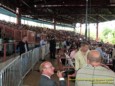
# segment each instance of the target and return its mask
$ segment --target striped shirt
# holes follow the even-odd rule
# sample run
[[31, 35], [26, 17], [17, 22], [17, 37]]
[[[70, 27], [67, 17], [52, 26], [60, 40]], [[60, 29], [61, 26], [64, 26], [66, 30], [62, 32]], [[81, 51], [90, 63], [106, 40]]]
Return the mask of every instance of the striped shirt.
[[76, 77], [76, 81], [75, 86], [115, 86], [115, 73], [112, 71], [106, 68], [101, 66], [95, 67], [92, 66], [88, 64], [88, 65], [79, 70], [78, 71]]

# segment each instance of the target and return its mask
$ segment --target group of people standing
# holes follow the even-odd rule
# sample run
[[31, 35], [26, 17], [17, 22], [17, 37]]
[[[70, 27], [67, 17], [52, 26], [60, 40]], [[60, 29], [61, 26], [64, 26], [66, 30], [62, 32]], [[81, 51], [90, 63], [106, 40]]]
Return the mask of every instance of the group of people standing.
[[[115, 74], [109, 67], [102, 63], [102, 59], [103, 59], [101, 54], [99, 50], [99, 48], [98, 48], [94, 50], [89, 50], [89, 43], [85, 42], [81, 43], [81, 46], [74, 56], [75, 60], [75, 67], [76, 73], [75, 86], [115, 86]], [[52, 74], [53, 76], [54, 72], [49, 76], [44, 74], [43, 70], [42, 71], [41, 70], [42, 74], [40, 81], [40, 86], [45, 86], [43, 82], [43, 80], [49, 79], [46, 81], [48, 81], [47, 86], [57, 86], [55, 81], [51, 79], [51, 76]], [[54, 70], [54, 66], [53, 68], [51, 62], [44, 62], [43, 64], [40, 64], [43, 65], [45, 63], [46, 63], [50, 64], [52, 66], [48, 67], [51, 73], [51, 68], [53, 72]], [[60, 80], [60, 85], [58, 86], [67, 86], [65, 83], [64, 85], [65, 81], [64, 79], [62, 79], [62, 80], [61, 82]], [[63, 77], [61, 72], [60, 72], [61, 78], [63, 78]], [[52, 84], [48, 84], [50, 81], [51, 80]], [[60, 76], [58, 74], [57, 75], [60, 79]], [[46, 69], [44, 70], [45, 72], [46, 70]], [[48, 69], [47, 70], [48, 72]]]
[[[94, 50], [89, 50], [89, 43], [85, 42], [83, 42], [82, 44], [81, 42], [81, 47], [79, 49], [75, 54], [74, 56], [75, 60], [75, 67], [76, 73], [75, 86], [95, 86], [93, 85], [98, 86], [115, 86], [115, 73], [105, 65], [102, 62], [103, 57], [101, 51], [100, 52], [101, 48], [102, 47], [99, 47]], [[59, 85], [54, 81], [56, 80], [52, 80], [51, 77], [54, 73], [54, 69], [55, 69], [51, 62], [47, 61], [43, 62], [40, 66], [41, 76], [39, 83], [39, 86], [57, 86]], [[55, 58], [56, 50], [56, 41], [55, 37], [52, 36], [49, 41], [50, 47], [49, 46], [50, 53], [50, 57], [51, 59], [55, 59], [56, 57]], [[27, 41], [27, 37], [25, 35], [22, 40], [22, 41], [19, 42], [18, 46], [20, 49], [20, 54], [21, 54], [28, 51], [29, 50]], [[63, 77], [62, 72], [58, 71], [60, 72], [57, 72], [57, 76], [59, 77], [60, 84], [59, 86], [67, 86], [66, 83], [65, 79]], [[112, 56], [113, 60], [113, 68], [115, 71], [115, 45], [114, 47]]]

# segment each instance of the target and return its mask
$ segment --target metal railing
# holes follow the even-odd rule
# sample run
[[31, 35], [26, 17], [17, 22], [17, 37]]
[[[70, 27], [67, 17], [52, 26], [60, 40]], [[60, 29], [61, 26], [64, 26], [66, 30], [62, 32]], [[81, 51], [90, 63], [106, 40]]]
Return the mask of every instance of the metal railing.
[[[10, 63], [0, 70], [0, 86], [22, 86], [24, 77], [25, 77], [28, 72], [32, 69], [33, 69], [34, 65], [39, 61], [39, 59], [46, 57], [44, 56], [47, 55], [49, 51], [49, 45], [44, 45], [44, 47], [35, 48], [36, 49], [30, 50], [31, 51], [25, 53], [20, 56], [18, 56], [12, 61]], [[41, 52], [45, 52], [42, 58], [41, 56], [40, 58]], [[42, 51], [42, 48], [44, 48], [45, 51]]]
[[[10, 42], [8, 43], [0, 43], [0, 63], [12, 58], [13, 57], [19, 54], [19, 49], [17, 49], [17, 47], [18, 43], [16, 42]], [[33, 50], [35, 47], [35, 43], [28, 43], [29, 50]], [[13, 41], [13, 40], [12, 39], [12, 41]]]

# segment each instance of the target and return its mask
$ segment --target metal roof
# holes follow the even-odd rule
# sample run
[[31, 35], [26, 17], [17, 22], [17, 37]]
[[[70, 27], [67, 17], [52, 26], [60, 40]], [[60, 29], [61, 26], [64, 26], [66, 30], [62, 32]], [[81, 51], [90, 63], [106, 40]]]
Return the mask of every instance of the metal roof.
[[93, 23], [107, 21], [114, 20], [115, 18], [115, 0], [0, 0], [1, 6], [5, 6], [4, 5], [9, 8], [15, 12], [15, 11], [17, 7], [20, 8], [22, 16], [31, 16], [31, 18], [36, 19], [44, 19], [49, 21], [53, 21], [54, 18], [58, 23], [60, 23], [74, 24], [77, 23], [85, 23], [86, 19], [86, 6], [87, 8], [87, 12], [88, 14], [87, 19], [89, 23]]
[[5, 14], [7, 14], [8, 16], [17, 17], [15, 16], [17, 15], [12, 12], [5, 9], [1, 7], [0, 8], [0, 13]]

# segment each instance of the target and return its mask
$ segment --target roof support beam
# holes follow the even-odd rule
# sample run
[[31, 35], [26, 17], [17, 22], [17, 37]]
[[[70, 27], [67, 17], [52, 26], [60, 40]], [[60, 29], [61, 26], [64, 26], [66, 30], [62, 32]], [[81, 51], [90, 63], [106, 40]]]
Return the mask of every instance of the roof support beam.
[[95, 21], [96, 21], [98, 20], [90, 16], [87, 16], [90, 18], [94, 20]]
[[24, 0], [21, 0], [22, 3], [28, 7], [31, 8]]
[[101, 15], [97, 15], [106, 21], [108, 21], [108, 19], [107, 19]]

